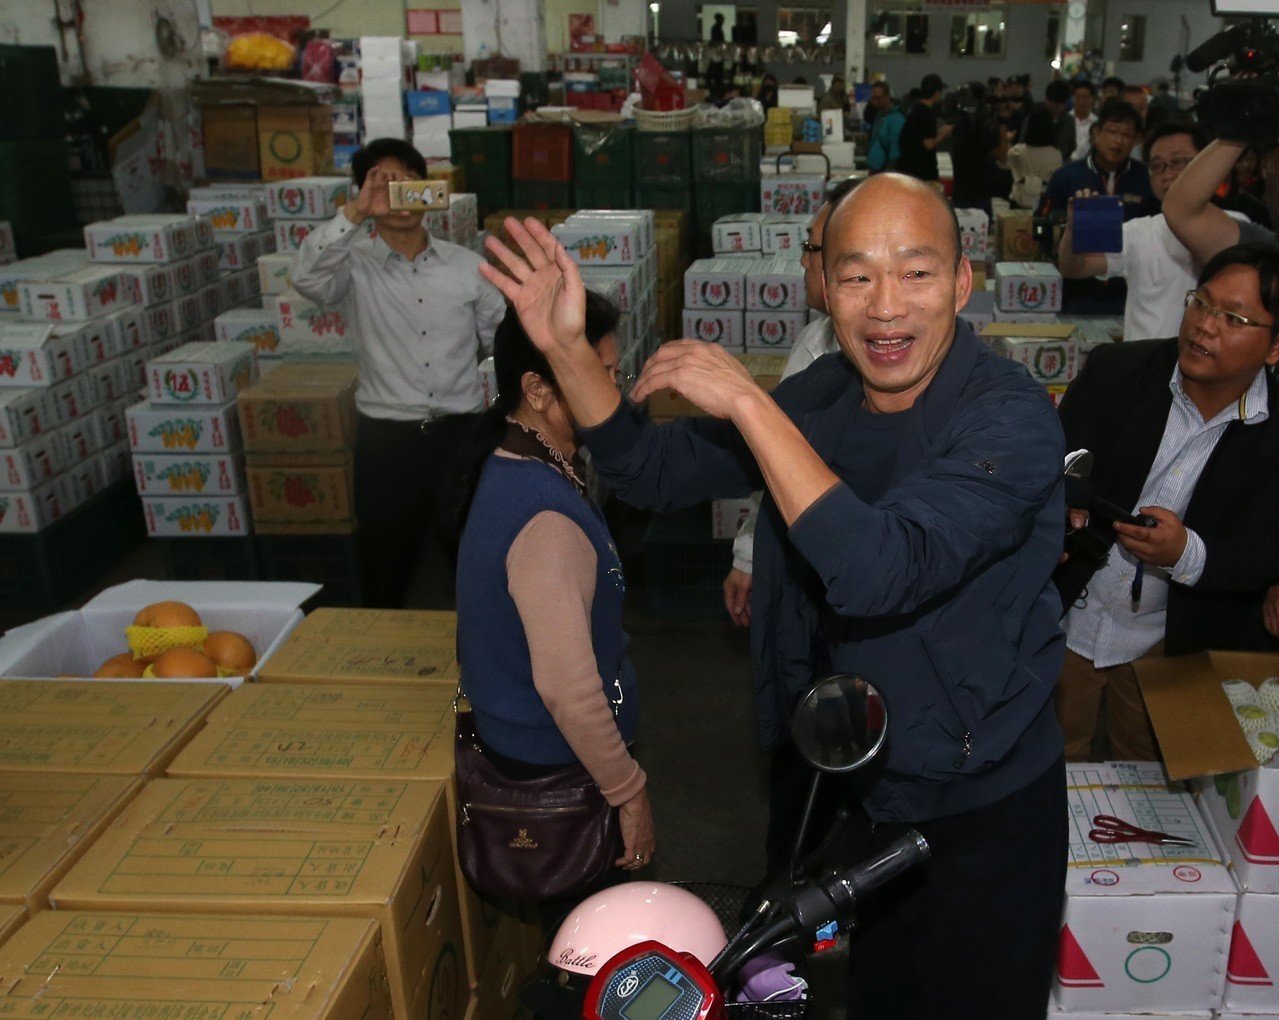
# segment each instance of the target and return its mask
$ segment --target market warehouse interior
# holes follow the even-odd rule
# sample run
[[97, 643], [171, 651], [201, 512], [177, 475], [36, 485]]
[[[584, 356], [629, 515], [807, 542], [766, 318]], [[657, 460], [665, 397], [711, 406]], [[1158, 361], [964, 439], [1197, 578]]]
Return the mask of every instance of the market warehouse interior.
[[427, 7], [396, 0], [0, 0], [0, 123], [0, 848], [0, 1012], [45, 1009], [50, 998], [140, 1009], [235, 1002], [310, 1016], [711, 1015], [735, 999], [788, 1019], [811, 1009], [850, 1017], [1279, 1017], [1279, 277], [1279, 6], [1269, 0], [859, 0], [733, 3], [512, 0]]

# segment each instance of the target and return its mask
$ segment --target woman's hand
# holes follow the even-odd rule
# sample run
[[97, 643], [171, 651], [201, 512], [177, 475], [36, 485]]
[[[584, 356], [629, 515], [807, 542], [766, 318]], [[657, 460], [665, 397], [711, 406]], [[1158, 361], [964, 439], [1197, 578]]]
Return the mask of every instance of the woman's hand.
[[617, 866], [625, 870], [635, 870], [649, 863], [654, 853], [654, 835], [650, 801], [645, 788], [619, 807], [619, 816], [624, 849], [624, 855], [615, 862]]
[[513, 305], [526, 332], [535, 346], [549, 357], [585, 342], [585, 289], [576, 265], [546, 227], [531, 217], [521, 224], [511, 216], [503, 222], [509, 235], [522, 251], [522, 256], [492, 235], [486, 240], [486, 247], [506, 268], [507, 274], [488, 264], [481, 265], [480, 273], [498, 288]]

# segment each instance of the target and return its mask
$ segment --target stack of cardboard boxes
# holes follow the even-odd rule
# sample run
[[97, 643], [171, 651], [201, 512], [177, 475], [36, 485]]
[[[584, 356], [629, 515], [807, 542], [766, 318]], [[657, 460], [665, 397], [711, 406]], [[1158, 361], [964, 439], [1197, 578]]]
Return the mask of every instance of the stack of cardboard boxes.
[[369, 140], [387, 137], [404, 140], [407, 136], [405, 114], [405, 91], [412, 86], [412, 66], [415, 62], [415, 44], [396, 36], [378, 37], [366, 36], [359, 39], [360, 69], [361, 73], [360, 94], [363, 119], [361, 142], [366, 144]]
[[[717, 343], [735, 352], [789, 352], [809, 318], [802, 266], [794, 256], [751, 254], [719, 256], [694, 262], [684, 275], [684, 336]], [[757, 237], [759, 224], [753, 224], [753, 235]]]
[[154, 537], [244, 537], [252, 532], [235, 408], [235, 396], [257, 377], [255, 349], [242, 342], [198, 342], [185, 345], [146, 363], [148, 399], [128, 409], [128, 436], [133, 455], [134, 478], [142, 500], [148, 534]]
[[656, 339], [658, 343], [679, 338], [682, 334], [683, 285], [684, 273], [691, 259], [692, 243], [692, 218], [687, 212], [680, 210], [656, 210], [654, 214], [658, 262], [656, 295], [658, 310], [658, 327]]
[[7, 221], [0, 220], [0, 265], [7, 265], [17, 260], [17, 250], [11, 224]]
[[349, 534], [355, 530], [352, 453], [354, 446], [356, 417], [354, 396], [357, 374], [354, 364], [312, 363], [286, 363], [273, 368], [257, 384], [239, 393], [238, 414], [246, 453], [248, 488], [256, 530], [259, 534]]

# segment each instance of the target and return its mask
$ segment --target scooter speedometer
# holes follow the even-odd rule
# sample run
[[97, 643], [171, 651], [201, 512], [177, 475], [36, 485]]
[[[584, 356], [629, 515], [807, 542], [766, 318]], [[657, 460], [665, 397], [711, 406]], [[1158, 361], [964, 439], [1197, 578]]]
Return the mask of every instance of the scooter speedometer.
[[583, 1016], [588, 1020], [722, 1020], [724, 1013], [723, 997], [716, 983], [705, 966], [694, 955], [675, 951], [656, 941], [646, 941], [619, 952], [596, 973], [589, 986], [583, 1008]]

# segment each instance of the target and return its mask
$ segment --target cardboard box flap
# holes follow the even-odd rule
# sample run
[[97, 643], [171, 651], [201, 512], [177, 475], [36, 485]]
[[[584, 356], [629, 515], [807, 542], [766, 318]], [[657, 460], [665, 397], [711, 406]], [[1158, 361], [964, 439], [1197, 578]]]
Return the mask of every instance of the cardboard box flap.
[[157, 601], [175, 600], [213, 609], [224, 607], [242, 607], [245, 603], [247, 594], [252, 594], [252, 601], [296, 608], [321, 590], [321, 585], [301, 582], [161, 581], [137, 579], [108, 588], [85, 604], [84, 610], [103, 608], [141, 607]]
[[1137, 659], [1134, 667], [1170, 780], [1254, 769], [1258, 765], [1220, 684], [1225, 679], [1246, 679], [1253, 683], [1279, 672], [1279, 657], [1255, 653], [1213, 651], [1182, 656]]
[[1044, 339], [1067, 340], [1073, 336], [1077, 328], [1073, 323], [1026, 323], [997, 321], [984, 326], [980, 335], [984, 337], [1011, 337], [1031, 339]]

